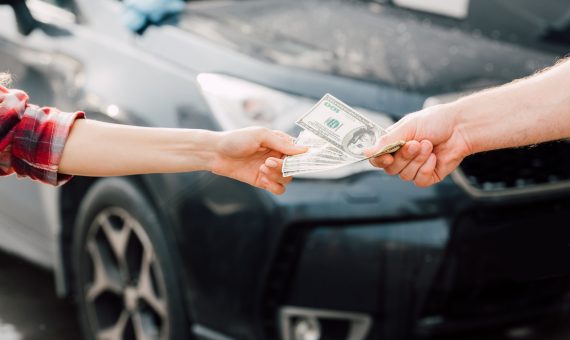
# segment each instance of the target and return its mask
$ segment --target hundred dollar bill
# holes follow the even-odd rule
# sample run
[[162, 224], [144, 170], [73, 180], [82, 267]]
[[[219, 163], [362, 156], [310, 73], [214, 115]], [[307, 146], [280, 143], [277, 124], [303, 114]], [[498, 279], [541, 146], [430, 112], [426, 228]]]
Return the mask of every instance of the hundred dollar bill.
[[[338, 157], [332, 160], [326, 158], [321, 155], [313, 155], [309, 157], [300, 158], [306, 154], [299, 155], [285, 158], [282, 170], [284, 177], [294, 176], [304, 174], [332, 170], [358, 162], [363, 160], [354, 160], [351, 158], [347, 161], [338, 161]], [[385, 154], [392, 153], [398, 150], [401, 146], [405, 144], [403, 141], [397, 141], [386, 146], [369, 158], [376, 157]], [[299, 157], [299, 159], [291, 161], [290, 158]]]
[[357, 160], [349, 156], [332, 152], [329, 149], [333, 147], [328, 147], [326, 148], [313, 148], [309, 149], [306, 153], [287, 157], [286, 160], [290, 162], [300, 161], [319, 160], [333, 161], [342, 162], [356, 161]]
[[282, 169], [283, 176], [290, 176], [332, 170], [352, 164], [373, 157], [397, 151], [405, 142], [399, 141], [387, 145], [370, 157], [366, 157], [363, 151], [367, 148], [375, 145], [378, 139], [387, 132], [383, 129], [328, 93], [306, 114], [296, 123], [304, 128], [296, 139], [294, 144], [308, 147], [309, 151], [303, 154], [285, 157]]
[[[301, 146], [305, 146], [310, 148], [309, 152], [299, 155], [290, 157], [297, 158], [302, 157], [316, 152], [320, 156], [336, 156], [343, 159], [350, 158], [344, 153], [331, 145], [325, 140], [308, 131], [303, 130], [295, 140], [295, 144]], [[387, 145], [368, 158], [377, 157], [384, 154], [396, 152], [406, 143], [404, 141], [400, 140]]]
[[352, 163], [348, 162], [331, 161], [320, 159], [311, 159], [300, 161], [294, 161], [292, 162], [285, 159], [283, 165], [282, 171], [285, 173], [292, 171], [297, 171], [303, 169], [318, 169], [325, 168], [342, 166], [347, 165]]
[[334, 166], [323, 167], [305, 168], [301, 168], [283, 172], [284, 177], [294, 176], [296, 175], [312, 173], [334, 170], [343, 167], [343, 165], [338, 165]]
[[405, 142], [401, 140], [389, 144], [385, 146], [380, 150], [372, 155], [373, 156], [367, 157], [370, 158], [377, 157], [386, 154], [393, 153], [399, 150], [405, 143]]
[[283, 171], [284, 173], [302, 168], [326, 167], [327, 166], [340, 166], [349, 164], [358, 161], [357, 159], [340, 153], [330, 151], [330, 149], [334, 149], [331, 145], [326, 147], [312, 148], [306, 153], [298, 155], [286, 157], [283, 164]]
[[333, 146], [347, 155], [359, 159], [365, 159], [364, 150], [375, 145], [379, 138], [386, 133], [386, 131], [341, 101], [330, 94], [326, 94], [312, 109], [298, 120], [296, 124], [325, 140]]
[[283, 161], [283, 166], [287, 167], [285, 168], [291, 167], [295, 167], [295, 166], [308, 164], [321, 165], [334, 164], [332, 165], [339, 164], [348, 164], [348, 162], [345, 162], [333, 159], [321, 158], [305, 158], [307, 159], [291, 160], [287, 159]]
[[323, 150], [318, 153], [322, 153], [335, 154], [341, 156], [346, 157], [346, 154], [331, 145], [325, 140], [307, 130], [303, 130], [296, 139], [295, 142], [296, 145], [308, 147], [312, 150], [316, 149], [319, 150]]
[[329, 145], [329, 143], [325, 140], [316, 135], [311, 132], [306, 130], [302, 130], [299, 135], [295, 140], [295, 144], [300, 146], [313, 147], [324, 147]]
[[285, 170], [284, 173], [295, 172], [305, 171], [322, 170], [327, 170], [339, 167], [341, 167], [344, 165], [334, 164], [304, 164], [302, 165], [297, 165], [294, 167]]

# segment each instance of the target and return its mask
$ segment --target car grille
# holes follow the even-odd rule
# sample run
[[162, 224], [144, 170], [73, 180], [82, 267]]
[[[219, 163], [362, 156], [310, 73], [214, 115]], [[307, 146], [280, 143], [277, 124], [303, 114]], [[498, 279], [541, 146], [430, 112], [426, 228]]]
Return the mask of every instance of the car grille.
[[458, 170], [453, 174], [453, 178], [470, 193], [476, 196], [485, 196], [529, 193], [535, 191], [570, 189], [570, 141], [558, 141], [540, 144], [535, 146], [512, 149], [499, 150], [472, 155], [466, 158]]

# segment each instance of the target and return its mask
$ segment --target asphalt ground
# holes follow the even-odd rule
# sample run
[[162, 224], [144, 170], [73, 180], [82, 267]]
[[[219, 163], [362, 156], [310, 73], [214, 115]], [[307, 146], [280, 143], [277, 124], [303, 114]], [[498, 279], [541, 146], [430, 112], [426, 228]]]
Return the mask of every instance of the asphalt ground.
[[[56, 296], [52, 274], [47, 270], [39, 268], [13, 256], [0, 252], [0, 340], [78, 340], [82, 339], [76, 315], [75, 305], [68, 299], [61, 299]], [[507, 328], [474, 330], [460, 335], [456, 334], [449, 336], [437, 336], [430, 340], [570, 340], [570, 312], [562, 315], [552, 315]]]
[[55, 293], [53, 275], [48, 271], [34, 266], [25, 261], [0, 252], [0, 340], [78, 340], [82, 339], [79, 328], [74, 304], [68, 300], [58, 298]]

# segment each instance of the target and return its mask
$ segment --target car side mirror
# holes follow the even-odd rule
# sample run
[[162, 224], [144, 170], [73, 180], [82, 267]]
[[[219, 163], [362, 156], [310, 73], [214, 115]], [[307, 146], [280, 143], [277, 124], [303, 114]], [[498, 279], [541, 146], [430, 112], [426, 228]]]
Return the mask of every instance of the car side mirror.
[[0, 0], [0, 5], [8, 5], [12, 7], [14, 11], [16, 17], [18, 29], [20, 33], [24, 35], [29, 35], [37, 26], [38, 28], [38, 23], [31, 13], [25, 1], [26, 0]]

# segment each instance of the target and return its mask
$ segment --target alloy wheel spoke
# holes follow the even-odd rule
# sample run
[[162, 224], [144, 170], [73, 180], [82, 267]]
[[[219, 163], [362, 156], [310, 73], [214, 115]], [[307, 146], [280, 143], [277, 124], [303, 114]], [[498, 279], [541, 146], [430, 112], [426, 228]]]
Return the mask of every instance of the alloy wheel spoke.
[[94, 221], [85, 245], [88, 254], [91, 258], [93, 266], [92, 276], [89, 277], [85, 297], [89, 307], [91, 323], [94, 327], [97, 340], [121, 340], [125, 337], [134, 337], [138, 340], [151, 340], [168, 338], [169, 332], [168, 304], [166, 298], [165, 285], [160, 266], [155, 256], [153, 245], [145, 230], [129, 212], [117, 207], [112, 207], [100, 212]]
[[93, 301], [102, 293], [106, 291], [112, 292], [118, 295], [122, 294], [122, 288], [121, 284], [115, 281], [107, 271], [107, 269], [100, 252], [96, 244], [93, 240], [89, 240], [87, 245], [88, 251], [93, 261], [94, 273], [94, 280], [90, 287], [88, 288], [86, 296], [88, 301]]
[[97, 332], [97, 340], [122, 340], [123, 336], [129, 317], [129, 312], [123, 311], [120, 316], [117, 322], [112, 326], [108, 328], [101, 330]]
[[164, 300], [156, 295], [153, 288], [152, 277], [151, 272], [154, 259], [153, 252], [149, 249], [145, 249], [142, 262], [140, 275], [137, 289], [140, 297], [144, 299], [153, 310], [159, 315], [161, 319], [165, 319], [167, 315], [166, 304]]
[[131, 230], [130, 226], [123, 220], [123, 226], [118, 230], [112, 226], [111, 222], [109, 219], [111, 215], [106, 213], [105, 215], [101, 215], [98, 219], [98, 223], [99, 223], [107, 238], [116, 256], [119, 260], [124, 259], [128, 241]]
[[137, 340], [150, 340], [145, 331], [142, 318], [140, 312], [137, 312], [132, 315], [132, 320], [134, 328], [135, 333]]

